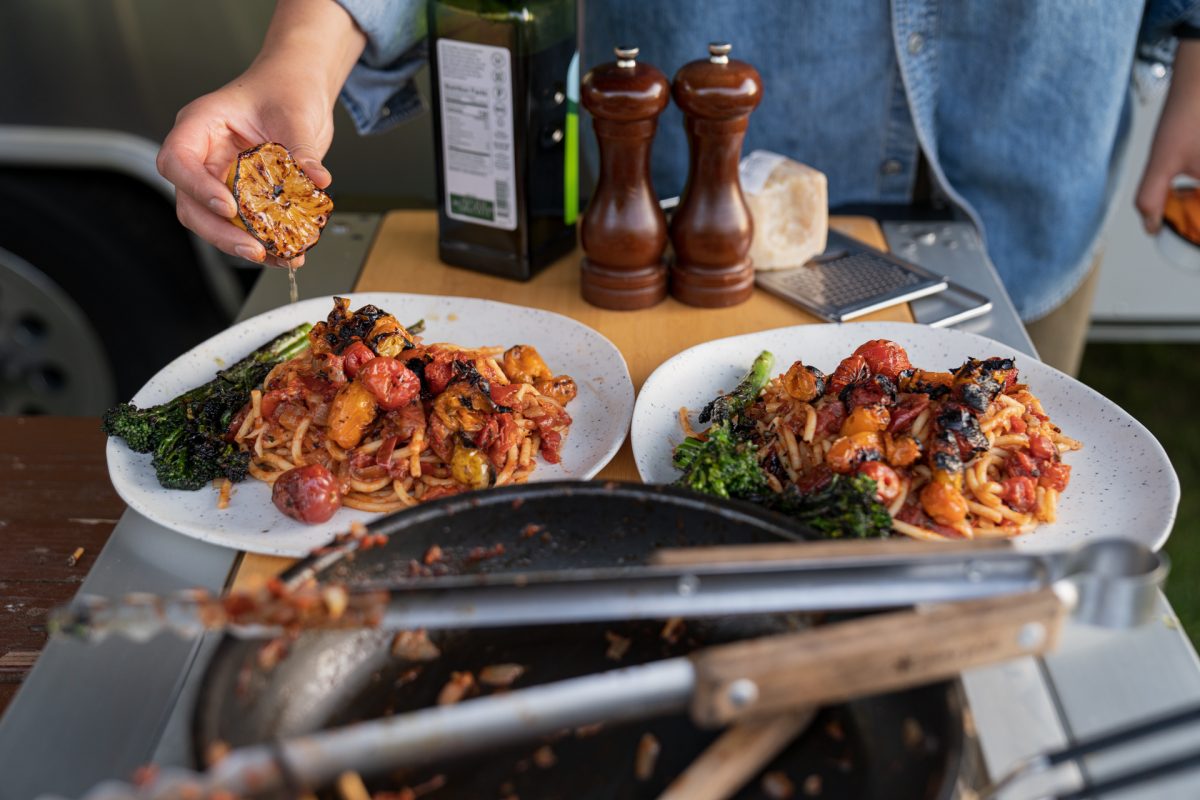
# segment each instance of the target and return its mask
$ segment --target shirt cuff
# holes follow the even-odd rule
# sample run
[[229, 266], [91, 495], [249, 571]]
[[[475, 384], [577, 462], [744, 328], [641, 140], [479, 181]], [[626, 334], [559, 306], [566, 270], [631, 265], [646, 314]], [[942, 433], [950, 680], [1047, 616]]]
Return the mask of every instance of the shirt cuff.
[[362, 55], [345, 82], [339, 96], [360, 134], [381, 133], [420, 113], [425, 107], [414, 81], [415, 75], [427, 60], [425, 3], [421, 0], [393, 0], [387, 3], [376, 0], [337, 0], [366, 36], [367, 42]]

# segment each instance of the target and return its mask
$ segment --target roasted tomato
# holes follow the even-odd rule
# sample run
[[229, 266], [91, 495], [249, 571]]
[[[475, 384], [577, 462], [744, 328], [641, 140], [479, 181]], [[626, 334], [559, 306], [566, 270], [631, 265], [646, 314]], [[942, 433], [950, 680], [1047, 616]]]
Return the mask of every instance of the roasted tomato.
[[492, 476], [491, 465], [487, 457], [481, 450], [464, 446], [459, 444], [454, 449], [450, 462], [451, 475], [456, 482], [476, 489], [485, 488], [489, 485]]
[[461, 379], [449, 385], [433, 402], [433, 413], [452, 432], [476, 433], [484, 427], [489, 414], [497, 410], [489, 395], [485, 395], [480, 389]]
[[1058, 450], [1052, 441], [1047, 437], [1035, 434], [1029, 437], [1029, 446], [1030, 454], [1036, 459], [1046, 460], [1055, 458], [1058, 454]]
[[509, 380], [527, 383], [531, 383], [552, 378], [553, 374], [536, 349], [529, 345], [515, 345], [507, 350], [503, 355], [501, 362], [501, 366]]
[[817, 407], [817, 413], [816, 430], [817, 434], [831, 434], [838, 433], [846, 416], [844, 404], [835, 398], [828, 398]]
[[551, 398], [563, 405], [567, 404], [577, 396], [578, 390], [576, 383], [570, 376], [563, 375], [554, 377], [550, 379], [537, 381], [534, 385], [538, 392]]
[[414, 373], [394, 358], [386, 356], [378, 356], [360, 367], [356, 380], [360, 382], [371, 392], [380, 408], [391, 410], [402, 408], [420, 394], [420, 381]]
[[1018, 512], [1030, 512], [1036, 504], [1036, 484], [1033, 478], [1026, 476], [1016, 476], [1005, 479], [1002, 483], [1001, 498], [1006, 505]]
[[876, 494], [880, 502], [887, 504], [899, 496], [902, 486], [901, 480], [896, 472], [890, 467], [878, 461], [871, 461], [859, 465], [857, 469], [858, 474], [864, 475], [874, 481], [876, 485]]
[[1041, 474], [1038, 478], [1038, 485], [1061, 492], [1066, 489], [1070, 479], [1071, 466], [1060, 462], [1046, 462], [1041, 467]]
[[352, 379], [356, 377], [360, 368], [366, 363], [376, 357], [375, 353], [367, 346], [360, 341], [356, 341], [349, 345], [343, 352], [343, 368], [346, 375]]
[[398, 357], [407, 349], [413, 346], [413, 339], [395, 317], [389, 314], [378, 318], [374, 326], [365, 339], [369, 346], [380, 356]]
[[826, 376], [819, 370], [813, 367], [806, 366], [798, 359], [787, 371], [782, 378], [782, 386], [789, 396], [797, 400], [811, 403], [823, 395], [826, 383]]
[[854, 408], [843, 423], [841, 429], [841, 435], [847, 436], [863, 432], [878, 432], [887, 429], [890, 419], [890, 414], [887, 408], [880, 404], [875, 404]]
[[867, 461], [877, 461], [883, 458], [882, 445], [879, 434], [874, 432], [860, 432], [852, 435], [842, 436], [835, 440], [826, 457], [826, 463], [833, 472], [844, 474], [853, 472], [858, 465]]
[[922, 449], [920, 443], [913, 437], [909, 435], [904, 435], [894, 439], [892, 447], [887, 456], [888, 463], [894, 467], [908, 467], [915, 463], [922, 455]]
[[870, 374], [870, 368], [865, 358], [860, 355], [854, 354], [842, 360], [829, 379], [827, 385], [827, 391], [836, 396], [847, 386], [865, 380]]
[[874, 374], [883, 375], [894, 382], [901, 372], [912, 369], [910, 361], [904, 348], [892, 341], [883, 339], [867, 341], [855, 350], [853, 355], [861, 356], [866, 362], [870, 370]]
[[920, 499], [922, 508], [933, 520], [942, 525], [951, 526], [962, 522], [966, 517], [968, 508], [966, 500], [960, 491], [952, 486], [935, 480], [924, 487], [921, 492]]
[[356, 380], [342, 387], [332, 401], [329, 414], [328, 436], [338, 445], [344, 449], [349, 449], [358, 445], [362, 438], [366, 429], [375, 419], [377, 412], [377, 405], [374, 395], [363, 384]]
[[309, 464], [286, 471], [275, 480], [272, 491], [272, 502], [283, 514], [306, 524], [318, 524], [329, 520], [341, 506], [341, 495], [337, 480], [329, 470], [320, 464]]
[[930, 398], [927, 394], [914, 393], [902, 396], [896, 406], [891, 409], [891, 420], [888, 426], [888, 431], [894, 434], [902, 432], [908, 429], [919, 415], [930, 406]]

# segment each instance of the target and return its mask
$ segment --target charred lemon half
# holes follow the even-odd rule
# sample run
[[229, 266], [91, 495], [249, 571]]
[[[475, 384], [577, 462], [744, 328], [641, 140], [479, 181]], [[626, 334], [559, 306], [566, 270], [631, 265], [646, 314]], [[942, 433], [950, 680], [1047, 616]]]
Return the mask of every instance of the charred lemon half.
[[297, 257], [317, 243], [333, 209], [332, 199], [311, 181], [284, 146], [271, 141], [241, 152], [230, 170], [227, 183], [233, 194], [238, 214], [231, 221], [247, 231], [259, 241], [270, 255], [289, 260]]

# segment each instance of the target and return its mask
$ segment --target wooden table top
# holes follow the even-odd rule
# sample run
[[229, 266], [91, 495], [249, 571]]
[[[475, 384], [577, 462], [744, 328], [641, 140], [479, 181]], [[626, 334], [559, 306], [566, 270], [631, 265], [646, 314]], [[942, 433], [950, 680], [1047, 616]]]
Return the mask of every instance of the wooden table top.
[[[581, 298], [579, 271], [581, 249], [560, 260], [527, 282], [519, 282], [446, 266], [438, 259], [436, 214], [431, 211], [394, 211], [385, 216], [354, 291], [391, 291], [450, 296], [477, 297], [544, 309], [566, 315], [595, 329], [611, 340], [625, 357], [636, 391], [657, 366], [682, 350], [713, 339], [792, 325], [817, 323], [821, 320], [796, 306], [758, 289], [745, 304], [723, 309], [696, 309], [669, 298], [653, 308], [630, 312], [605, 310], [590, 305]], [[247, 587], [276, 574], [292, 563], [292, 559], [247, 554], [240, 565], [234, 588]], [[833, 217], [830, 226], [882, 250], [887, 244], [877, 221], [866, 217]], [[638, 480], [628, 437], [617, 454], [596, 478], [611, 480]], [[907, 305], [889, 307], [864, 318], [868, 320], [913, 321]]]
[[[45, 617], [48, 610], [71, 600], [125, 508], [109, 481], [105, 455], [105, 439], [98, 419], [62, 417], [0, 417], [0, 541], [4, 550], [0, 563], [0, 704], [1, 713], [38, 656], [46, 641]], [[71, 564], [71, 556], [81, 547], [82, 555]]]

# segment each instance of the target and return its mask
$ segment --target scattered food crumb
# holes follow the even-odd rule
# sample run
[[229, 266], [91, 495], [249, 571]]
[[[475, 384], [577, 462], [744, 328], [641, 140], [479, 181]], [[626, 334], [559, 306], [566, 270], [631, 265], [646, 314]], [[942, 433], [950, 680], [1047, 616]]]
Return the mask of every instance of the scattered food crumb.
[[424, 629], [419, 629], [415, 631], [400, 631], [394, 636], [391, 647], [392, 654], [406, 660], [423, 662], [434, 660], [441, 655], [440, 650], [428, 637]]
[[467, 696], [477, 686], [472, 672], [456, 672], [451, 673], [450, 680], [442, 687], [437, 700], [438, 705], [448, 705], [457, 703]]
[[397, 679], [394, 685], [398, 688], [406, 685], [416, 680], [419, 676], [422, 670], [422, 668], [418, 666], [409, 669], [402, 673]]
[[83, 547], [77, 547], [67, 559], [67, 566], [72, 567], [77, 564], [84, 554], [85, 550]]
[[344, 800], [371, 800], [371, 796], [358, 772], [348, 771], [343, 773], [336, 779], [336, 789], [338, 796]]
[[794, 796], [794, 784], [783, 771], [775, 771], [764, 774], [761, 784], [764, 793], [773, 800], [785, 800]]
[[599, 722], [581, 726], [574, 728], [574, 735], [578, 738], [586, 738], [595, 735], [601, 731], [604, 726], [604, 722]]
[[672, 644], [677, 643], [685, 630], [685, 625], [682, 617], [671, 617], [665, 624], [661, 632], [661, 637], [666, 641]]
[[548, 745], [543, 745], [534, 752], [532, 758], [534, 764], [541, 769], [548, 769], [554, 766], [557, 762], [557, 758], [552, 748]]
[[813, 797], [819, 796], [822, 791], [822, 777], [818, 774], [810, 774], [805, 780], [803, 786], [803, 790], [806, 796]]
[[907, 748], [914, 749], [920, 746], [924, 740], [924, 732], [919, 722], [913, 718], [909, 717], [904, 719], [902, 727], [902, 740]]
[[486, 666], [479, 672], [479, 681], [486, 685], [494, 687], [508, 687], [524, 674], [525, 669], [522, 665], [514, 663], [505, 663]]
[[147, 786], [152, 783], [158, 777], [159, 768], [155, 765], [149, 764], [138, 767], [133, 774], [131, 780], [134, 786], [141, 787]]
[[620, 661], [625, 655], [631, 645], [631, 639], [606, 630], [605, 635], [609, 643], [606, 653], [607, 658], [616, 661]]
[[279, 637], [271, 640], [261, 647], [259, 651], [257, 660], [260, 668], [266, 671], [272, 670], [287, 655], [288, 649], [288, 645], [284, 638]]
[[337, 585], [323, 587], [321, 595], [329, 616], [331, 620], [337, 620], [343, 615], [349, 604], [349, 595], [345, 587]]
[[640, 781], [648, 781], [653, 775], [657, 760], [661, 751], [661, 745], [658, 739], [652, 734], [647, 732], [643, 734], [638, 743], [635, 759], [635, 776]]
[[521, 537], [526, 539], [531, 538], [543, 530], [544, 526], [533, 523], [528, 523], [521, 529]]
[[479, 546], [473, 548], [468, 554], [466, 559], [469, 563], [497, 557], [505, 554], [505, 547], [503, 543], [497, 543], [490, 548]]
[[438, 562], [442, 560], [444, 554], [439, 545], [433, 543], [427, 550], [423, 558], [423, 563], [428, 566]]

